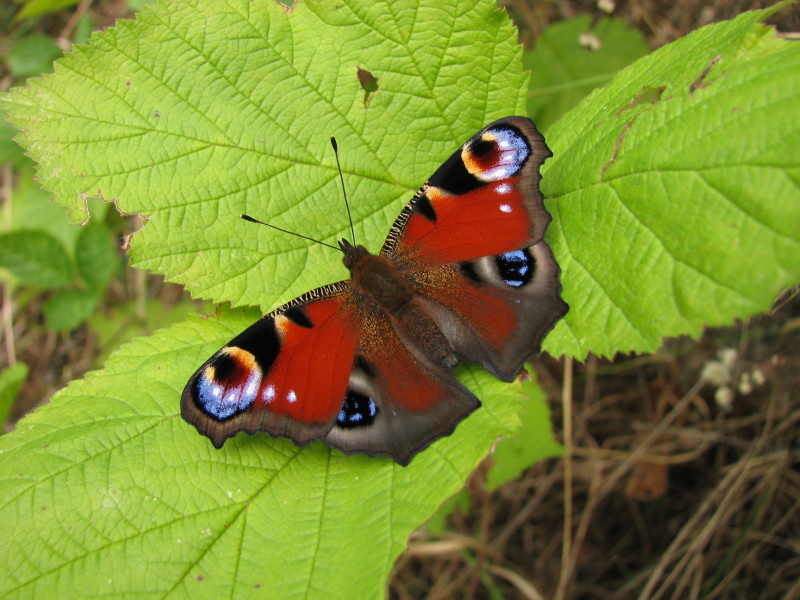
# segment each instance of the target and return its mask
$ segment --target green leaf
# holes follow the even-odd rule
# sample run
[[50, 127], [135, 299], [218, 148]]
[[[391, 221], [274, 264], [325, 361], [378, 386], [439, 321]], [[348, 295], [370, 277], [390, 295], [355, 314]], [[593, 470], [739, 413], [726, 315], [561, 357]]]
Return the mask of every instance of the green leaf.
[[535, 463], [546, 458], [562, 456], [565, 449], [556, 440], [552, 432], [551, 415], [544, 392], [536, 381], [523, 381], [522, 386], [526, 396], [522, 404], [521, 419], [522, 425], [513, 436], [501, 439], [497, 444], [493, 456], [494, 464], [487, 474], [486, 486], [491, 492], [504, 484], [515, 479]]
[[382, 597], [386, 579], [409, 534], [449, 496], [456, 492], [499, 435], [510, 433], [516, 422], [516, 402], [522, 398], [519, 384], [506, 384], [477, 369], [465, 371], [462, 378], [484, 402], [484, 406], [459, 425], [454, 434], [435, 443], [403, 469], [387, 458], [348, 457], [318, 442], [299, 448], [285, 439], [239, 434], [218, 451], [179, 417], [179, 394], [195, 366], [259, 315], [250, 309], [218, 318], [194, 319], [127, 345], [112, 355], [106, 368], [70, 385], [22, 422], [16, 431], [0, 438], [0, 521], [7, 527], [0, 551], [0, 595], [7, 597], [169, 596], [177, 594], [195, 598], [243, 597], [252, 594], [272, 598], [339, 597], [345, 589], [354, 597]]
[[28, 0], [15, 18], [18, 19], [30, 18], [55, 11], [78, 4], [79, 0]]
[[654, 350], [665, 336], [698, 335], [704, 326], [729, 324], [735, 318], [766, 311], [781, 289], [800, 280], [800, 126], [799, 45], [777, 38], [773, 29], [758, 23], [775, 10], [745, 13], [732, 21], [707, 26], [639, 61], [619, 73], [609, 85], [592, 93], [550, 130], [548, 140], [555, 156], [544, 164], [542, 186], [554, 219], [547, 233], [561, 268], [564, 298], [572, 308], [545, 341], [546, 350], [582, 357], [589, 351], [608, 356], [617, 352]]
[[[594, 24], [591, 15], [584, 15], [549, 25], [537, 39], [534, 47], [523, 56], [524, 66], [532, 70], [527, 107], [529, 115], [546, 134], [550, 126], [592, 90], [608, 82], [614, 74], [637, 59], [647, 54], [649, 50], [642, 34], [620, 19], [602, 18]], [[590, 36], [598, 45], [595, 50], [582, 43], [582, 36]]]
[[13, 139], [17, 132], [15, 128], [6, 120], [4, 111], [0, 107], [0, 165], [7, 162], [17, 167], [24, 159], [23, 150]]
[[[39, 179], [78, 222], [84, 218], [84, 198], [98, 195], [149, 218], [132, 243], [136, 262], [189, 285], [197, 295], [269, 308], [343, 275], [339, 255], [304, 241], [255, 227], [237, 218], [243, 212], [330, 242], [348, 231], [327, 135], [337, 135], [359, 240], [377, 249], [404, 202], [458, 145], [487, 121], [523, 110], [527, 85], [514, 30], [493, 2], [299, 2], [291, 13], [266, 0], [213, 3], [176, 1], [146, 7], [135, 22], [120, 22], [58, 62], [54, 76], [35, 80], [8, 95], [9, 115], [30, 155], [39, 162]], [[516, 426], [520, 389], [471, 370], [461, 374], [485, 405], [402, 470], [387, 459], [344, 456], [317, 443], [299, 450], [286, 440], [239, 435], [218, 452], [177, 416], [180, 391], [198, 365], [260, 314], [255, 311], [183, 324], [124, 348], [105, 369], [70, 387], [0, 442], [0, 520], [12, 524], [10, 543], [0, 550], [0, 593], [64, 597], [69, 595], [330, 596], [345, 588], [368, 598], [384, 594], [383, 582], [411, 530], [457, 489], [494, 440]], [[698, 331], [703, 321], [724, 321], [764, 309], [778, 288], [797, 277], [797, 85], [797, 50], [757, 23], [763, 12], [706, 28], [620, 73], [605, 89], [594, 92], [553, 128], [548, 139], [557, 156], [547, 162], [543, 184], [555, 219], [547, 235], [563, 268], [563, 285], [573, 309], [546, 342], [553, 353], [655, 347], [661, 336]], [[378, 86], [365, 109], [357, 68], [373, 73]], [[696, 89], [689, 88], [717, 54], [723, 55]], [[716, 177], [714, 191], [696, 176]]]
[[17, 187], [12, 193], [10, 231], [20, 230], [25, 231], [34, 227], [38, 230], [44, 231], [59, 240], [68, 254], [72, 257], [80, 227], [68, 224], [65, 219], [65, 210], [51, 201], [51, 195], [39, 187], [34, 180], [33, 167], [26, 158], [25, 164], [20, 167]]
[[99, 299], [97, 293], [93, 291], [73, 289], [75, 290], [62, 290], [50, 297], [45, 303], [44, 312], [48, 329], [57, 331], [69, 331], [78, 327], [91, 316]]
[[[231, 11], [216, 3], [176, 2], [145, 6], [135, 21], [121, 21], [59, 61], [55, 77], [35, 80], [10, 95], [10, 119], [23, 132], [19, 137], [39, 166], [39, 180], [71, 214], [73, 222], [85, 219], [82, 198], [88, 195], [115, 198], [122, 211], [150, 217], [141, 231], [132, 238], [131, 262], [185, 284], [195, 296], [270, 309], [310, 289], [344, 277], [340, 254], [298, 238], [260, 228], [239, 218], [242, 212], [332, 244], [350, 233], [329, 136], [336, 135], [358, 241], [377, 251], [401, 208], [442, 161], [477, 130], [494, 118], [524, 112], [527, 77], [521, 67], [521, 50], [511, 21], [488, 0], [473, 0], [376, 3], [368, 0], [299, 2], [290, 13], [270, 0], [235, 1]], [[372, 72], [380, 86], [364, 109], [364, 92], [358, 79], [358, 67]]]
[[18, 77], [25, 77], [52, 72], [52, 62], [60, 56], [62, 51], [50, 36], [33, 34], [19, 39], [6, 57], [9, 70]]
[[78, 271], [93, 291], [102, 291], [111, 279], [120, 269], [122, 264], [110, 231], [102, 224], [94, 220], [83, 227], [77, 239], [75, 254]]
[[30, 230], [19, 230], [0, 235], [0, 267], [6, 268], [24, 282], [42, 288], [54, 288], [66, 285], [72, 281], [74, 274], [73, 266], [67, 253], [62, 244], [52, 236], [44, 231]]
[[2, 426], [6, 421], [21, 388], [28, 374], [28, 366], [24, 363], [18, 363], [0, 371], [0, 435], [2, 435]]
[[[490, 119], [522, 111], [526, 81], [513, 27], [492, 2], [374, 4], [366, 1], [332, 7], [325, 3], [300, 2], [290, 14], [271, 2], [237, 2], [236, 9], [220, 13], [220, 4], [175, 2], [148, 7], [136, 19], [92, 36], [91, 44], [64, 58], [56, 68], [55, 85], [41, 78], [10, 97], [22, 138], [40, 164], [39, 179], [71, 213], [74, 221], [84, 220], [83, 199], [89, 195], [115, 199], [123, 210], [149, 216], [133, 254], [140, 263], [190, 284], [198, 294], [269, 306], [343, 273], [339, 256], [240, 221], [237, 214], [247, 212], [331, 241], [348, 230], [328, 135], [337, 136], [360, 239], [379, 247], [394, 216], [441, 160]], [[115, 572], [109, 593], [132, 594], [145, 587], [162, 595], [178, 589], [193, 597], [247, 594], [258, 588], [269, 596], [332, 596], [345, 588], [367, 598], [381, 595], [392, 564], [411, 531], [457, 490], [497, 437], [513, 431], [521, 388], [469, 370], [460, 375], [486, 404], [447, 438], [435, 443], [403, 470], [386, 458], [346, 457], [317, 443], [298, 450], [289, 440], [238, 436], [218, 452], [178, 416], [180, 391], [199, 364], [261, 313], [253, 312], [192, 321], [130, 346], [109, 360], [107, 369], [76, 384], [28, 419], [16, 435], [21, 448], [30, 444], [26, 472], [39, 480], [25, 492], [2, 490], [10, 512], [24, 514], [13, 534], [21, 543], [0, 560], [10, 575], [1, 577], [18, 596], [34, 589], [66, 596], [73, 590], [106, 589], [107, 572]], [[373, 72], [379, 83], [365, 111], [357, 67]], [[62, 539], [57, 555], [33, 538], [33, 525]], [[48, 510], [25, 511], [24, 503], [49, 491]], [[17, 469], [6, 476], [4, 486], [20, 481]], [[79, 531], [79, 544], [57, 531]], [[19, 564], [19, 546], [34, 560]], [[82, 483], [61, 485], [62, 476]], [[16, 463], [6, 452], [0, 464]], [[463, 85], [479, 91], [464, 95]]]
[[[141, 303], [137, 300], [121, 304], [115, 303], [102, 311], [95, 311], [89, 319], [89, 325], [93, 333], [98, 337], [99, 354], [94, 364], [102, 364], [110, 353], [135, 337], [152, 333], [158, 329], [182, 321], [189, 315], [198, 313], [197, 303], [185, 300], [165, 308], [163, 299], [157, 298]], [[206, 306], [206, 312], [213, 312], [213, 308]]]

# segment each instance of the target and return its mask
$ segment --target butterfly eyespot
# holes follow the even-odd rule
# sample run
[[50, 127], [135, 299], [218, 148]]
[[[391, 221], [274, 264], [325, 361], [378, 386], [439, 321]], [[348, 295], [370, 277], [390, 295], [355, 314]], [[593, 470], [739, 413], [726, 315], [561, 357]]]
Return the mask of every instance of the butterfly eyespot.
[[227, 357], [241, 368], [246, 369], [252, 369], [255, 365], [255, 358], [253, 354], [246, 350], [235, 346], [227, 346], [221, 353], [218, 361], [213, 364], [218, 370], [221, 366], [221, 363], [229, 362], [222, 360], [224, 356]]
[[337, 426], [346, 429], [369, 426], [374, 422], [378, 412], [378, 408], [373, 399], [366, 395], [351, 389], [347, 391], [343, 404], [337, 416]]
[[535, 262], [528, 249], [526, 248], [495, 256], [495, 260], [499, 274], [503, 282], [508, 286], [518, 288], [524, 286], [532, 280], [535, 266]]
[[496, 141], [494, 137], [487, 133], [483, 137], [482, 139], [475, 142], [468, 148], [468, 152], [473, 156], [477, 158], [481, 158], [489, 156], [494, 153], [496, 146]]
[[235, 369], [236, 363], [232, 358], [226, 355], [221, 355], [216, 362], [212, 365], [206, 368], [204, 374], [204, 378], [210, 381], [224, 381], [229, 378]]
[[255, 364], [252, 354], [238, 348], [229, 347], [223, 350], [197, 378], [195, 385], [195, 402], [204, 413], [219, 421], [224, 420], [248, 408], [256, 398], [261, 379], [261, 371]]
[[516, 175], [520, 170], [531, 153], [531, 148], [521, 132], [511, 127], [497, 127], [484, 133], [481, 139], [464, 148], [462, 156], [466, 168], [471, 175], [484, 182], [497, 181]]

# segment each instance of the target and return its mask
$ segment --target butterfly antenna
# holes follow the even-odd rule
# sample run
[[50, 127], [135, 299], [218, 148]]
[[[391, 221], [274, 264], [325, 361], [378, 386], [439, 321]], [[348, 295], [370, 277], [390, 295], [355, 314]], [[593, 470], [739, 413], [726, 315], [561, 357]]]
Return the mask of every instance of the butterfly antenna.
[[353, 222], [344, 184], [342, 172], [339, 160], [338, 147], [335, 137], [331, 136], [330, 140], [335, 154], [337, 165], [339, 175], [343, 192], [344, 201], [346, 206], [351, 232], [354, 247], [356, 245]]
[[295, 232], [289, 231], [265, 222], [256, 219], [246, 214], [241, 214], [240, 217], [245, 220], [251, 222], [263, 225], [291, 235], [297, 236], [324, 246], [340, 251], [341, 249], [337, 247], [307, 236]]

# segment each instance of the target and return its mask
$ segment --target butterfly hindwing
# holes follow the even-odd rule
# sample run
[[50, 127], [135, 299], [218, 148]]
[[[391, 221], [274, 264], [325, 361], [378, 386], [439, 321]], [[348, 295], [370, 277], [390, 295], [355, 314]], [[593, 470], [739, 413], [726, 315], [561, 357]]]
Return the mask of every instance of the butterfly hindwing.
[[451, 433], [457, 423], [480, 405], [479, 400], [453, 377], [447, 359], [440, 362], [432, 359], [409, 339], [401, 340], [396, 331], [399, 327], [381, 314], [364, 314], [364, 328], [376, 334], [362, 337], [353, 371], [350, 376], [348, 388], [337, 422], [324, 439], [327, 444], [348, 453], [387, 454], [402, 465], [408, 464], [412, 456], [438, 438]]
[[541, 341], [554, 325], [567, 311], [567, 306], [560, 297], [559, 269], [550, 249], [543, 241], [532, 246], [497, 255], [440, 267], [416, 274], [416, 291], [427, 312], [433, 318], [456, 352], [467, 361], [479, 364], [504, 381], [511, 381], [525, 362], [539, 352]]

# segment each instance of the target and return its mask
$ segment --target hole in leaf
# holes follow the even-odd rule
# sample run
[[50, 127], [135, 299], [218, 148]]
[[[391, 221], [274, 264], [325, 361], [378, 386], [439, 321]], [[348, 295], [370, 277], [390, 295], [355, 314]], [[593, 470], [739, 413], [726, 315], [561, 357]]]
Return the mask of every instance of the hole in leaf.
[[660, 101], [666, 88], [665, 86], [661, 86], [657, 87], [645, 87], [636, 95], [630, 103], [624, 106], [617, 111], [616, 116], [620, 116], [622, 113], [642, 104], [654, 104]]
[[[660, 86], [658, 87], [645, 87], [637, 94], [629, 104], [621, 108], [617, 111], [616, 116], [618, 117], [624, 112], [637, 106], [645, 104], [649, 106], [639, 111], [626, 122], [617, 140], [611, 157], [601, 170], [601, 177], [603, 177], [607, 171], [616, 161], [625, 138], [628, 133], [639, 116], [652, 108], [661, 100], [666, 87]], [[670, 96], [665, 99], [669, 100]]]
[[289, 14], [293, 12], [296, 4], [296, 0], [275, 0], [278, 5], [283, 7], [286, 14]]
[[718, 55], [713, 58], [696, 79], [690, 84], [689, 89], [690, 94], [692, 94], [698, 89], [706, 87], [711, 84], [704, 82], [711, 69], [721, 58], [721, 55]]

